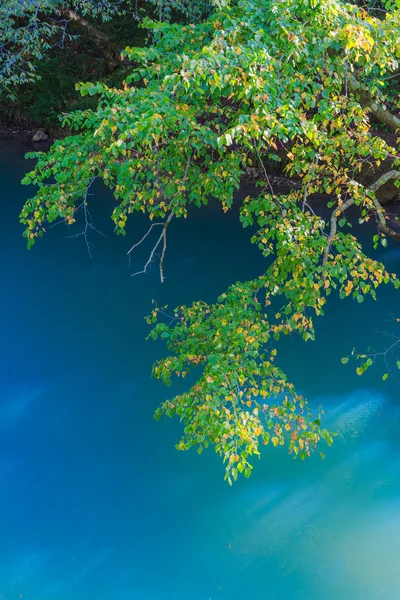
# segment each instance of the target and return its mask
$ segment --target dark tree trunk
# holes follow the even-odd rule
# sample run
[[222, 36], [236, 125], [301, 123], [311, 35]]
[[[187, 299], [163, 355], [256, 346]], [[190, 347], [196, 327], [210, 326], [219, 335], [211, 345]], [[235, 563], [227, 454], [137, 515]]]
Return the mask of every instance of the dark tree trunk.
[[61, 15], [73, 23], [75, 27], [94, 43], [97, 49], [99, 50], [105, 61], [105, 69], [107, 73], [111, 73], [116, 70], [121, 63], [120, 49], [103, 32], [89, 23], [70, 9], [60, 11]]

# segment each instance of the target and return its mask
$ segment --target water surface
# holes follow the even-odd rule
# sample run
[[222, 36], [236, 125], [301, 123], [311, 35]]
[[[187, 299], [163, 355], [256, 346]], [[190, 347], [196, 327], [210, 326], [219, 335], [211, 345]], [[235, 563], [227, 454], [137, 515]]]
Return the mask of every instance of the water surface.
[[[18, 184], [27, 167], [21, 144], [4, 140], [0, 146], [0, 180], [2, 195], [0, 326], [0, 600], [8, 600], [306, 600], [397, 600], [400, 596], [400, 410], [397, 378], [382, 383], [379, 370], [358, 378], [351, 365], [341, 366], [339, 357], [371, 343], [380, 348], [386, 343], [377, 330], [391, 331], [390, 313], [397, 313], [399, 295], [392, 289], [382, 290], [377, 303], [333, 300], [318, 325], [318, 341], [306, 344], [294, 338], [283, 343], [280, 360], [300, 390], [308, 396], [313, 406], [324, 403], [327, 424], [339, 433], [324, 462], [317, 455], [306, 462], [292, 461], [283, 449], [266, 448], [250, 480], [240, 481], [231, 489], [223, 480], [223, 466], [214, 454], [179, 453], [173, 448], [180, 431], [179, 422], [153, 422], [153, 410], [171, 392], [149, 377], [152, 362], [165, 351], [164, 346], [145, 341], [148, 330], [143, 318], [151, 309], [151, 300], [172, 306], [198, 299], [211, 301], [231, 283], [262, 273], [263, 261], [239, 223], [235, 212], [224, 216], [216, 204], [170, 226], [165, 285], [160, 285], [156, 268], [146, 276], [130, 277], [130, 271], [141, 269], [150, 245], [135, 255], [129, 272], [125, 251], [146, 232], [147, 221], [141, 216], [132, 218], [126, 239], [114, 236], [109, 218], [114, 202], [101, 187], [94, 189], [92, 214], [98, 227], [112, 239], [91, 234], [93, 259], [89, 258], [83, 238], [67, 239], [77, 231], [55, 226], [29, 253], [26, 249], [17, 216], [29, 191]], [[389, 268], [400, 272], [400, 259], [395, 246], [389, 246], [385, 257]]]

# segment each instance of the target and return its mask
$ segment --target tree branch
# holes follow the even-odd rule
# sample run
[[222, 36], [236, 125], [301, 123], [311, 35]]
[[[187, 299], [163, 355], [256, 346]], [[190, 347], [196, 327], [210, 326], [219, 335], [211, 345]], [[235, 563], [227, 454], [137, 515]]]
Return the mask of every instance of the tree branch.
[[81, 17], [72, 10], [70, 9], [65, 9], [59, 12], [65, 18], [74, 23], [77, 29], [83, 32], [95, 45], [104, 57], [106, 62], [107, 71], [111, 73], [121, 64], [121, 53], [119, 48], [110, 40], [108, 36]]
[[143, 237], [128, 250], [127, 255], [129, 256], [129, 260], [128, 267], [130, 266], [130, 262], [131, 258], [130, 254], [135, 248], [142, 244], [142, 243], [148, 236], [151, 232], [154, 226], [162, 226], [165, 224], [162, 222], [156, 222], [158, 223], [153, 223]]
[[69, 239], [77, 238], [83, 236], [87, 247], [88, 253], [90, 258], [92, 258], [92, 252], [91, 254], [92, 246], [88, 239], [88, 234], [89, 230], [94, 230], [97, 234], [109, 239], [106, 235], [95, 227], [93, 223], [93, 220], [87, 207], [87, 199], [89, 194], [89, 190], [93, 183], [97, 178], [95, 175], [86, 187], [85, 196], [81, 205], [77, 210], [82, 207], [83, 209], [85, 224], [84, 230], [81, 232], [71, 236], [68, 236]]
[[375, 193], [377, 190], [389, 181], [393, 179], [399, 179], [400, 181], [400, 171], [395, 170], [391, 170], [379, 177], [378, 180], [369, 186], [369, 189]]
[[[169, 224], [173, 216], [173, 212], [171, 212], [168, 217], [166, 221], [162, 223], [163, 227], [162, 232], [154, 246], [147, 261], [144, 266], [143, 270], [133, 273], [132, 276], [146, 273], [148, 268], [152, 262], [156, 251], [163, 240], [163, 248], [161, 257], [160, 262], [160, 275], [161, 283], [165, 282], [164, 281], [163, 266], [163, 260], [165, 255], [166, 245], [166, 231]], [[152, 226], [141, 240], [141, 241], [134, 245], [128, 253], [128, 254], [144, 240], [150, 232]]]
[[400, 242], [400, 232], [398, 232], [389, 227], [386, 221], [385, 216], [385, 211], [379, 201], [376, 197], [376, 191], [388, 181], [392, 179], [400, 179], [400, 171], [392, 170], [382, 175], [376, 182], [369, 186], [369, 188], [373, 193], [371, 198], [375, 208], [379, 226], [380, 230], [387, 235]]
[[[152, 262], [156, 251], [160, 244], [163, 244], [159, 263], [161, 284], [165, 279], [164, 277], [163, 266], [167, 245], [167, 239], [166, 235], [168, 226], [174, 214], [172, 210], [165, 222], [152, 224], [149, 229], [139, 242], [133, 245], [127, 253], [130, 257], [131, 252], [145, 240], [154, 226], [162, 225], [163, 226], [161, 234], [157, 240], [151, 252], [149, 257], [142, 270], [132, 274], [134, 276], [145, 273]], [[188, 173], [191, 161], [191, 153], [187, 159], [181, 182], [181, 186], [185, 183]]]
[[400, 118], [399, 118], [379, 104], [362, 85], [354, 75], [350, 71], [347, 75], [347, 81], [349, 89], [358, 96], [360, 103], [365, 107], [370, 108], [371, 111], [378, 120], [389, 127], [395, 132], [400, 130]]
[[331, 216], [330, 223], [331, 225], [327, 244], [324, 251], [323, 262], [324, 267], [328, 259], [330, 250], [337, 230], [337, 218], [349, 207], [354, 204], [355, 200], [351, 198], [345, 202], [339, 207], [335, 208]]

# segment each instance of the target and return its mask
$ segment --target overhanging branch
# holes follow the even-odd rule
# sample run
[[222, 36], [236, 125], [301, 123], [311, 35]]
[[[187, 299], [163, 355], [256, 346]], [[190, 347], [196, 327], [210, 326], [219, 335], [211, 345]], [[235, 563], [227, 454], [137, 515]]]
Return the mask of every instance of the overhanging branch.
[[[170, 205], [171, 212], [169, 214], [165, 222], [160, 222], [152, 224], [140, 241], [133, 245], [127, 253], [130, 259], [131, 252], [145, 240], [155, 226], [162, 226], [162, 231], [153, 248], [146, 263], [145, 262], [144, 268], [140, 271], [133, 273], [132, 276], [146, 273], [148, 268], [151, 264], [155, 255], [157, 249], [162, 243], [162, 248], [159, 265], [161, 283], [163, 283], [165, 278], [164, 277], [163, 265], [167, 246], [167, 228], [174, 215], [174, 213]], [[182, 186], [187, 178], [192, 157], [190, 153], [187, 159], [181, 183]]]
[[380, 230], [387, 235], [400, 242], [400, 232], [398, 232], [389, 227], [385, 218], [385, 211], [379, 201], [376, 197], [376, 191], [388, 181], [392, 179], [400, 179], [400, 171], [392, 170], [382, 175], [376, 182], [369, 186], [369, 188], [373, 193], [371, 198], [375, 208], [379, 226]]
[[350, 90], [355, 94], [356, 94], [362, 106], [369, 108], [376, 118], [382, 123], [386, 125], [396, 132], [396, 131], [400, 130], [400, 119], [377, 102], [352, 73], [347, 73], [347, 83]]
[[166, 231], [169, 224], [173, 216], [173, 212], [171, 212], [168, 217], [164, 223], [157, 223], [153, 224], [139, 242], [134, 245], [127, 253], [129, 256], [133, 249], [140, 245], [143, 241], [149, 234], [153, 227], [157, 225], [162, 225], [162, 232], [155, 244], [149, 256], [149, 257], [142, 270], [134, 273], [131, 275], [134, 276], [146, 273], [148, 268], [151, 264], [155, 255], [157, 249], [163, 241], [163, 247], [159, 265], [160, 271], [160, 275], [161, 283], [165, 282], [164, 281], [163, 262], [167, 245], [166, 240]]
[[343, 203], [340, 207], [336, 207], [332, 213], [330, 221], [330, 230], [328, 238], [328, 242], [326, 246], [324, 251], [323, 262], [323, 266], [325, 265], [328, 259], [330, 250], [337, 230], [337, 218], [349, 207], [354, 204], [355, 200], [352, 198]]
[[369, 186], [369, 189], [375, 193], [378, 189], [384, 185], [389, 181], [393, 179], [399, 179], [400, 181], [400, 171], [394, 170], [392, 170], [385, 173], [381, 176], [378, 179], [378, 180]]

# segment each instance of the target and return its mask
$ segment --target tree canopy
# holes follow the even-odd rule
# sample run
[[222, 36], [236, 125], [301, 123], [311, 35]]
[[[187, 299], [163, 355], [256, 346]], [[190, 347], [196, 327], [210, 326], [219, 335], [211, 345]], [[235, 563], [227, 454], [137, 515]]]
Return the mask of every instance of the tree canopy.
[[[154, 325], [150, 337], [164, 339], [170, 355], [154, 364], [153, 375], [170, 385], [173, 376], [184, 377], [196, 366], [201, 366], [201, 375], [189, 390], [163, 403], [156, 415], [179, 416], [185, 428], [178, 449], [214, 447], [225, 463], [229, 483], [241, 473], [249, 477], [261, 444], [285, 445], [293, 455], [307, 458], [323, 438], [330, 446], [332, 437], [278, 365], [276, 344], [280, 337], [298, 333], [305, 341], [314, 339], [314, 318], [322, 314], [329, 295], [350, 296], [360, 303], [383, 283], [400, 284], [380, 263], [365, 254], [357, 237], [351, 233], [348, 210], [357, 211], [360, 223], [375, 220], [374, 245], [386, 244], [387, 235], [400, 239], [377, 195], [384, 182], [400, 180], [398, 142], [378, 131], [397, 131], [400, 125], [395, 98], [390, 94], [391, 78], [397, 74], [400, 54], [400, 11], [397, 2], [387, 2], [379, 11], [338, 0], [219, 0], [209, 16], [192, 23], [144, 19], [143, 24], [152, 34], [152, 43], [143, 48], [129, 47], [122, 52], [131, 70], [120, 88], [110, 88], [102, 82], [78, 84], [80, 95], [97, 96], [97, 108], [65, 114], [62, 122], [72, 134], [55, 142], [49, 152], [32, 154], [38, 163], [22, 182], [38, 185], [36, 195], [25, 203], [21, 215], [29, 248], [46, 230], [48, 224], [60, 219], [72, 225], [82, 212], [88, 229], [87, 190], [97, 178], [113, 191], [117, 203], [112, 214], [116, 233], [124, 235], [127, 220], [134, 212], [145, 212], [151, 221], [149, 233], [159, 229], [145, 272], [158, 252], [161, 281], [164, 276], [168, 224], [175, 218], [185, 218], [191, 205], [202, 207], [213, 196], [227, 212], [248, 168], [257, 169], [258, 194], [244, 201], [239, 215], [243, 226], [257, 226], [252, 241], [269, 261], [266, 271], [251, 281], [235, 283], [212, 304], [201, 301], [177, 308], [166, 322], [164, 310], [155, 308], [147, 320]], [[270, 162], [276, 162], [296, 183], [288, 194], [276, 193], [268, 173]], [[311, 201], [314, 193], [326, 194], [330, 215], [324, 218]], [[365, 183], [364, 166], [384, 167], [374, 182]], [[370, 363], [366, 360], [359, 368], [364, 371]]]

